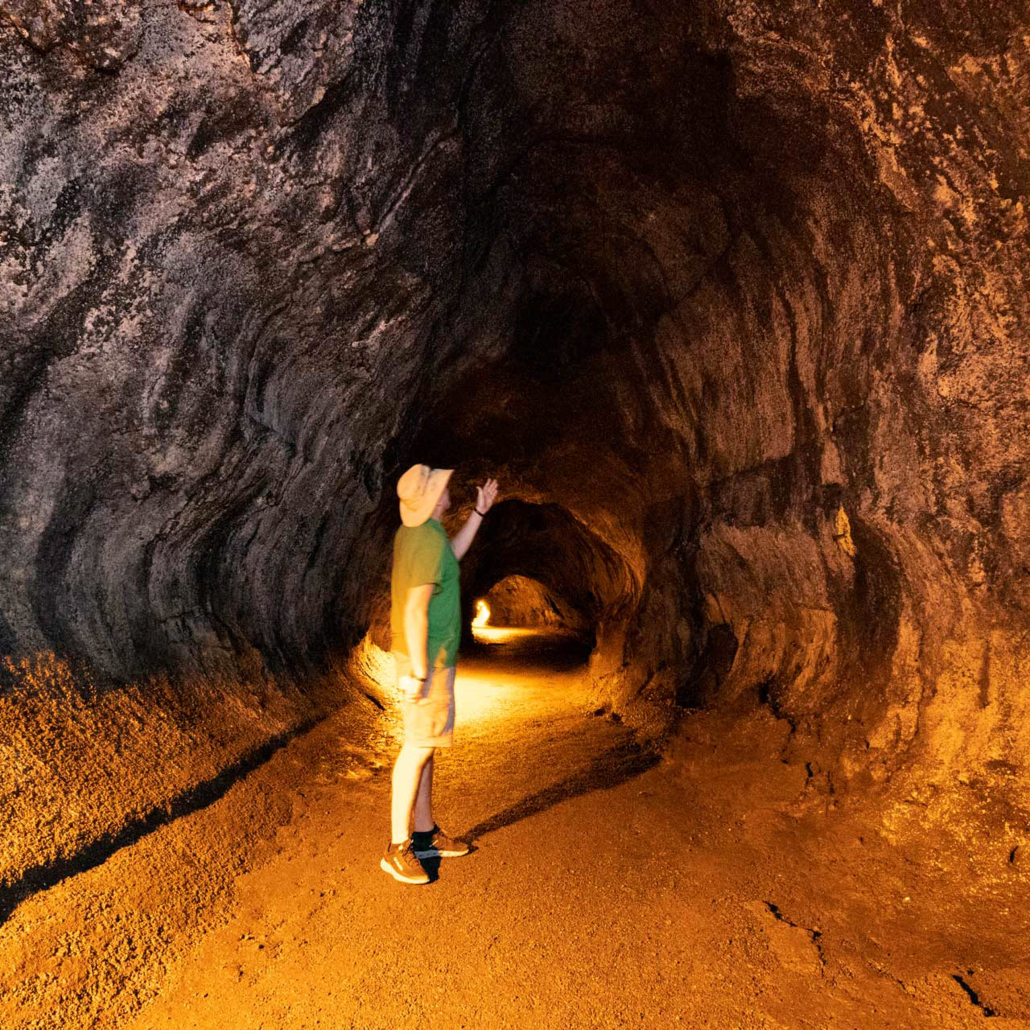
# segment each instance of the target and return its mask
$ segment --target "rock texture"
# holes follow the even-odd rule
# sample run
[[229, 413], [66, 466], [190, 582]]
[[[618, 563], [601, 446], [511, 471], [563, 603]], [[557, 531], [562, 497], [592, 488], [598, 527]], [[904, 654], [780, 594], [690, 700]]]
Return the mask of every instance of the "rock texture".
[[630, 1], [235, 3], [112, 5], [93, 15], [61, 0], [0, 0], [0, 294], [4, 310], [0, 358], [0, 647], [17, 655], [53, 651], [119, 681], [161, 672], [230, 670], [257, 654], [272, 673], [316, 674], [352, 647], [380, 611], [396, 475], [415, 459], [499, 478], [511, 506], [465, 574], [481, 593], [510, 574], [537, 578], [598, 624], [597, 682], [615, 701], [717, 708], [734, 716], [765, 705], [790, 724], [795, 757], [822, 755], [834, 785], [877, 781], [915, 762], [926, 784], [1012, 785], [1030, 762], [1030, 590], [1028, 194], [1030, 190], [1030, 11], [1025, 3], [706, 0], [683, 6]]

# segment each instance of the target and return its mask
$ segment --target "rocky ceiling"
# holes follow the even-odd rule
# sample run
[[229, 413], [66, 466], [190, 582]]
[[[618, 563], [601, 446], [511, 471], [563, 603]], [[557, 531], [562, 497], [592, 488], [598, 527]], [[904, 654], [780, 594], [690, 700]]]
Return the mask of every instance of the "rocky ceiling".
[[705, 0], [683, 5], [637, 0], [94, 3], [0, 0], [0, 554], [0, 650], [75, 656], [116, 681], [160, 671], [223, 667], [256, 648], [269, 668], [309, 675], [360, 639], [381, 602], [397, 475], [414, 460], [459, 467], [458, 485], [495, 474], [508, 501], [466, 575], [468, 588], [485, 590], [507, 575], [534, 575], [598, 622], [597, 681], [616, 698], [742, 710], [762, 703], [835, 751], [848, 775], [877, 778], [913, 756], [940, 770], [1029, 761], [1030, 495], [1027, 195], [1030, 191], [1030, 11], [1025, 3], [921, 0]]

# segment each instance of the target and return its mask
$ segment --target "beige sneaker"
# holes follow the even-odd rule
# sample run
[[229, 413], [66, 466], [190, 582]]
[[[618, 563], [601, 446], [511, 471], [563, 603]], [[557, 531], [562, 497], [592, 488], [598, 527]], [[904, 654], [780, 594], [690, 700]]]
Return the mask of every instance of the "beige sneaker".
[[424, 884], [429, 883], [430, 879], [413, 850], [411, 838], [400, 844], [390, 844], [380, 863], [381, 868], [394, 877], [398, 881], [411, 884]]

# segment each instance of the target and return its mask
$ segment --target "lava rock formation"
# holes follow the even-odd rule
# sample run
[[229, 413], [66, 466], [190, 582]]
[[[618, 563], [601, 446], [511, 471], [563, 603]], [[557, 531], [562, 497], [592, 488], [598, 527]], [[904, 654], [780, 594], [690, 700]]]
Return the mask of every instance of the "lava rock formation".
[[795, 740], [832, 758], [840, 781], [873, 782], [914, 761], [931, 777], [1012, 777], [1030, 763], [1030, 491], [1027, 195], [1030, 191], [1030, 9], [1020, 1], [713, 0], [663, 5], [644, 0], [198, 2], [74, 4], [67, 0], [0, 0], [0, 555], [0, 653], [54, 653], [111, 682], [257, 668], [270, 675], [317, 676], [347, 655], [380, 616], [398, 473], [414, 461], [459, 468], [456, 485], [496, 475], [505, 496], [465, 574], [470, 601], [510, 575], [536, 578], [595, 628], [593, 672], [611, 702], [745, 713], [763, 705], [791, 724]]

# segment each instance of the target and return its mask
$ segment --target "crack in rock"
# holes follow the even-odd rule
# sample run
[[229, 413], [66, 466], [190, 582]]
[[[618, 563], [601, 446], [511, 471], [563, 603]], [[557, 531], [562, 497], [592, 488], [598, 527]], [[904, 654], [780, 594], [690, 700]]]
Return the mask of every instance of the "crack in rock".
[[982, 1010], [985, 1017], [994, 1017], [998, 1016], [997, 1011], [982, 1002], [979, 997], [978, 992], [973, 988], [959, 974], [953, 974], [952, 978], [962, 989], [966, 994], [973, 1005]]
[[779, 922], [791, 928], [801, 930], [808, 938], [811, 944], [815, 947], [821, 967], [825, 968], [826, 958], [820, 940], [823, 935], [821, 930], [806, 927], [794, 922], [784, 915], [777, 905], [768, 901], [763, 902], [765, 910]]

